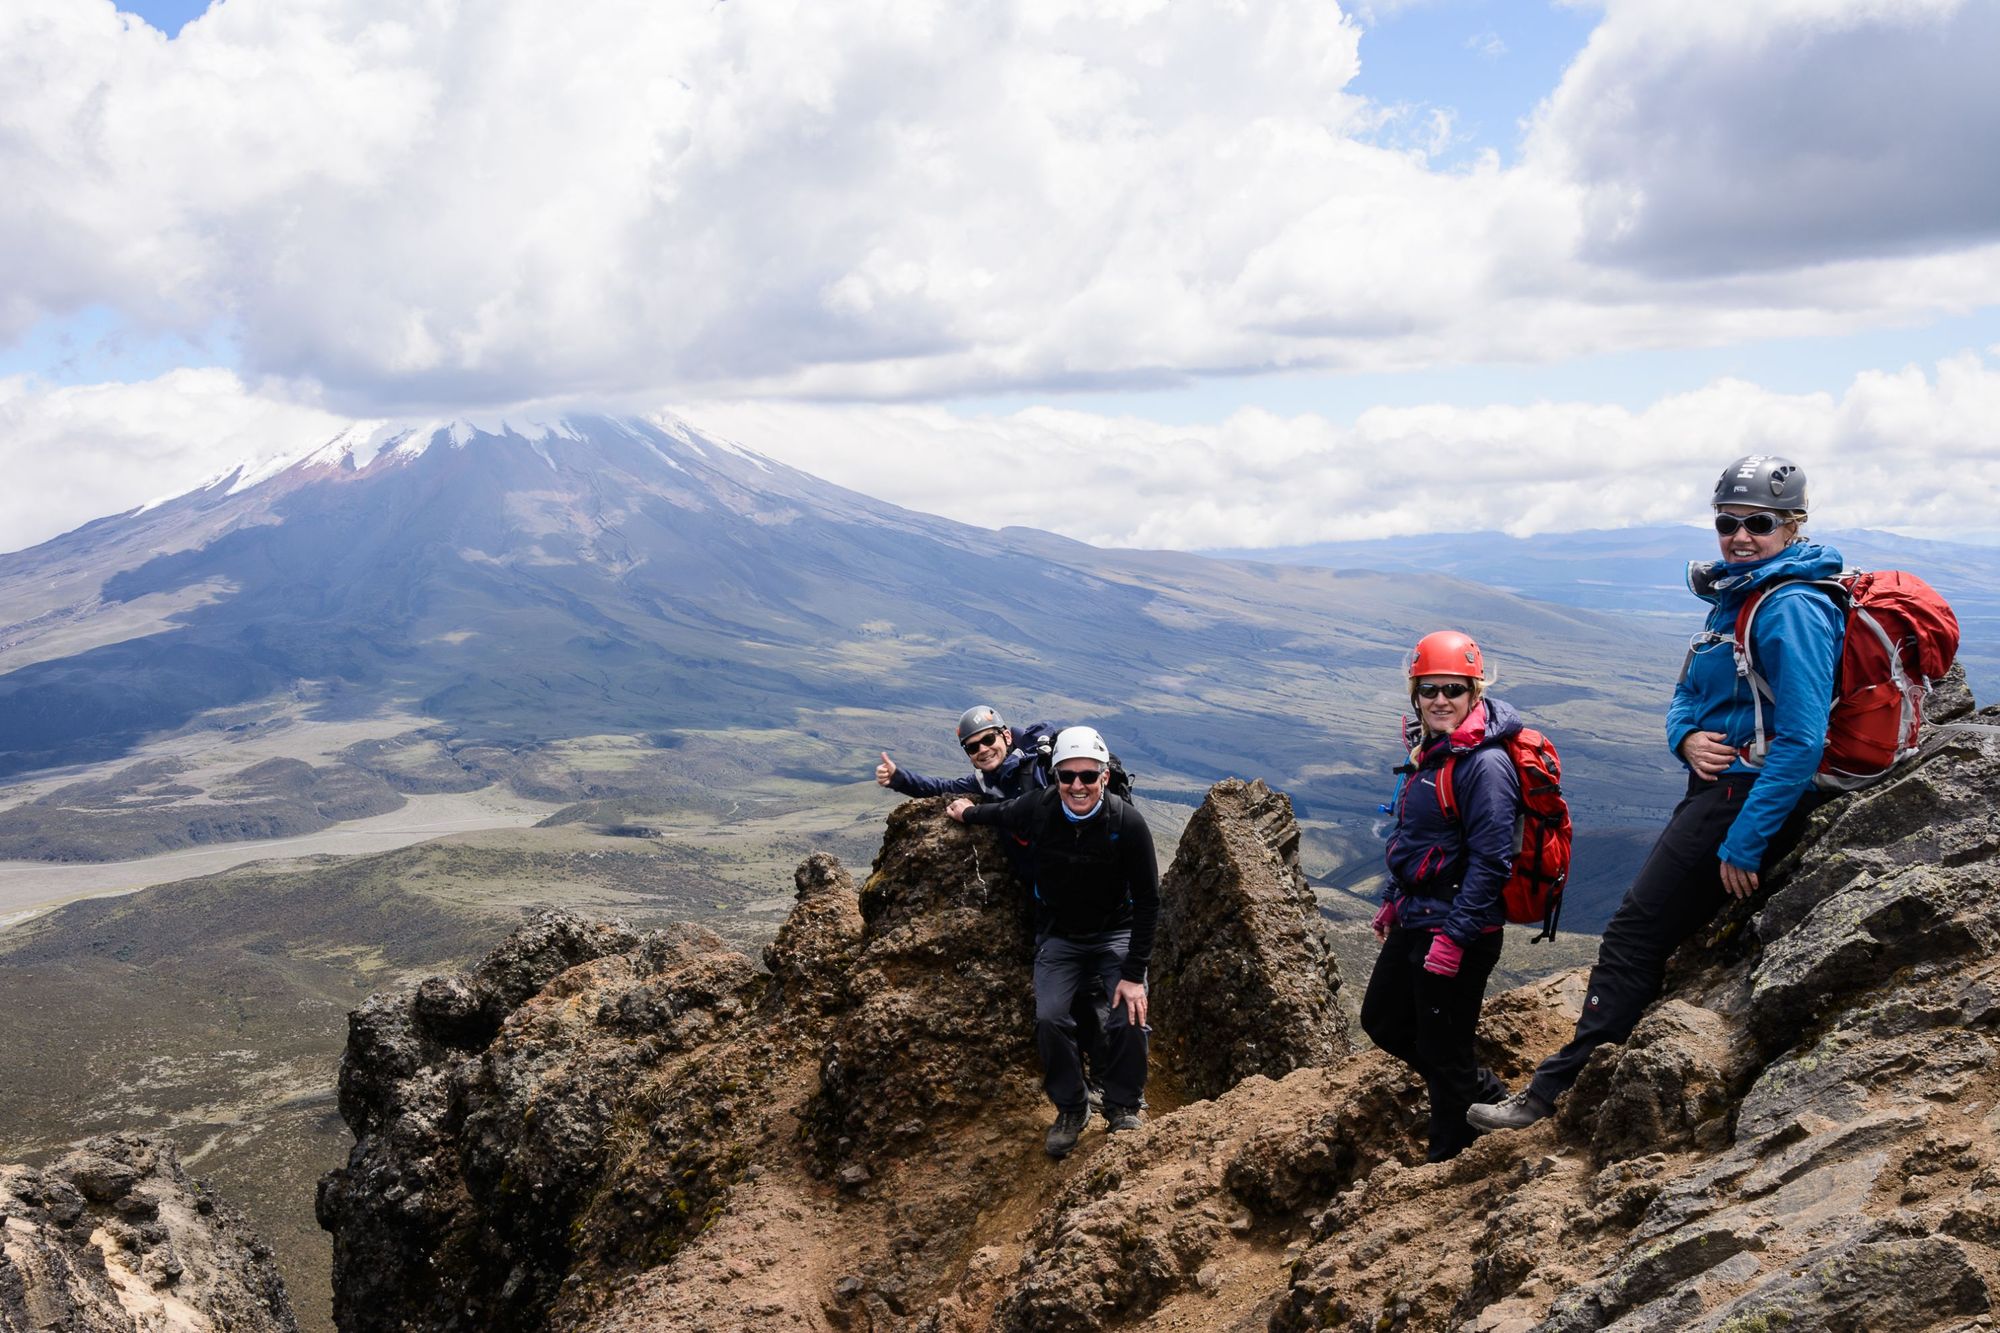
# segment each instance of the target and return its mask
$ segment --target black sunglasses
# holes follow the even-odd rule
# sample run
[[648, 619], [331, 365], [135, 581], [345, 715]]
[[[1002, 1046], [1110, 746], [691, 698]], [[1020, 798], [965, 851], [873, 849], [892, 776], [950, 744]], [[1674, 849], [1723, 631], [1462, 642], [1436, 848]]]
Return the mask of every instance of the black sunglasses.
[[1413, 686], [1416, 696], [1426, 700], [1434, 699], [1441, 694], [1447, 699], [1455, 700], [1471, 692], [1471, 685], [1461, 682], [1450, 683], [1421, 683]]
[[967, 755], [975, 754], [987, 747], [989, 743], [997, 742], [1000, 738], [1001, 734], [997, 729], [982, 734], [962, 743], [962, 748]]
[[1772, 534], [1788, 520], [1783, 515], [1769, 511], [1761, 511], [1740, 517], [1729, 514], [1717, 514], [1714, 519], [1714, 528], [1719, 535], [1727, 537], [1735, 534], [1740, 528], [1755, 536], [1763, 536]]
[[1091, 786], [1102, 780], [1106, 772], [1102, 769], [1090, 770], [1056, 770], [1057, 781], [1063, 786], [1076, 785]]

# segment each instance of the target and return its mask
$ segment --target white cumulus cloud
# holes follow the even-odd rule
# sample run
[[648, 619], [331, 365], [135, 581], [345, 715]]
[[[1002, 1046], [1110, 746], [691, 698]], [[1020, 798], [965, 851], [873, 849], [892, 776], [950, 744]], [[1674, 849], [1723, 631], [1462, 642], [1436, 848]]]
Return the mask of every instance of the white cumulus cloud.
[[0, 378], [0, 432], [8, 484], [0, 489], [0, 550], [14, 550], [42, 541], [94, 519], [186, 491], [243, 463], [255, 463], [331, 437], [349, 422], [325, 412], [249, 391], [231, 371], [177, 370], [150, 381], [52, 388], [23, 376]]
[[1540, 117], [1531, 148], [1544, 168], [1584, 187], [1583, 256], [1672, 278], [1752, 272], [1960, 248], [1994, 239], [2000, 216], [2000, 105], [1992, 74], [2000, 43], [2000, 7], [1987, 0], [1791, 0], [1691, 5], [1675, 0], [1615, 0]]
[[491, 406], [553, 396], [634, 393], [907, 399], [971, 390], [1149, 383], [1276, 368], [1384, 369], [1856, 328], [2000, 301], [2000, 227], [1990, 169], [2000, 97], [1976, 67], [1993, 31], [1993, 6], [1940, 0], [1780, 0], [1718, 7], [1618, 0], [1539, 118], [1521, 165], [1441, 169], [1424, 148], [1382, 142], [1384, 111], [1347, 92], [1369, 35], [1326, 0], [988, 0], [951, 6], [932, 0], [604, 0], [585, 6], [385, 0], [226, 0], [170, 40], [100, 0], [12, 0], [0, 26], [0, 338], [81, 309], [107, 307], [142, 330], [235, 332], [246, 376], [284, 378], [354, 413]]
[[[832, 405], [766, 400], [679, 401], [670, 408], [695, 425], [864, 494], [984, 527], [1032, 526], [1102, 545], [1173, 548], [1254, 547], [1483, 529], [1528, 533], [1699, 519], [1720, 466], [1745, 452], [1782, 452], [1814, 476], [1815, 518], [1829, 526], [1896, 528], [1942, 538], [2000, 535], [1989, 511], [2000, 482], [2000, 349], [1950, 358], [1933, 366], [1863, 372], [1838, 393], [1787, 394], [1729, 378], [1637, 408], [1583, 401], [1369, 408], [1349, 421], [1244, 408], [1217, 424], [1183, 425], [1044, 407], [1003, 414], [964, 414], [922, 405]], [[14, 484], [0, 494], [0, 550], [20, 548], [99, 517], [189, 489], [218, 474], [320, 445], [352, 422], [251, 388], [227, 371], [178, 371], [145, 383], [53, 388], [19, 377], [0, 379], [0, 427]]]
[[1841, 393], [1786, 394], [1729, 378], [1637, 408], [1585, 402], [1373, 408], [1346, 422], [1244, 409], [1215, 424], [1184, 426], [1045, 408], [998, 416], [959, 416], [931, 406], [830, 407], [769, 402], [688, 404], [677, 409], [707, 427], [859, 491], [982, 526], [1027, 525], [1106, 545], [1180, 548], [1259, 547], [1437, 532], [1502, 530], [1515, 534], [1686, 521], [1704, 516], [1713, 479], [1730, 459], [1752, 452], [1782, 453], [1807, 467], [1814, 480], [1815, 519], [1826, 526], [1902, 529], [1944, 539], [1995, 532], [1990, 497], [2000, 493], [2000, 358], [1967, 353], [1934, 366], [1859, 374]]

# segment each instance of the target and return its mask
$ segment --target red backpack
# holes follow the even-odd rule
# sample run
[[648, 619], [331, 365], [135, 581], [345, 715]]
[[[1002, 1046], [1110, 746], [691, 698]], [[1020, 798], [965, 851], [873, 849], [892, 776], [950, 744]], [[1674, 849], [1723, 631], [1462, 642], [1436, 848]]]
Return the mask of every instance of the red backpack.
[[1814, 781], [1822, 789], [1851, 790], [1875, 782], [1917, 749], [1925, 694], [1953, 663], [1959, 642], [1959, 623], [1944, 598], [1914, 573], [1846, 571], [1833, 580], [1778, 581], [1754, 591], [1739, 611], [1733, 633], [1737, 671], [1752, 685], [1754, 739], [1743, 755], [1744, 763], [1759, 767], [1768, 748], [1763, 707], [1774, 695], [1751, 661], [1749, 644], [1753, 616], [1769, 593], [1789, 582], [1807, 582], [1830, 593], [1845, 612], [1845, 627], [1824, 754]]
[[[1500, 891], [1506, 920], [1518, 924], [1542, 924], [1542, 930], [1533, 940], [1553, 940], [1571, 860], [1572, 821], [1560, 787], [1561, 765], [1556, 748], [1546, 736], [1531, 728], [1524, 728], [1501, 742], [1519, 778], [1520, 798], [1516, 822], [1517, 848], [1511, 876]], [[1441, 767], [1437, 780], [1437, 797], [1444, 814], [1455, 821], [1459, 818], [1452, 781], [1455, 756]]]

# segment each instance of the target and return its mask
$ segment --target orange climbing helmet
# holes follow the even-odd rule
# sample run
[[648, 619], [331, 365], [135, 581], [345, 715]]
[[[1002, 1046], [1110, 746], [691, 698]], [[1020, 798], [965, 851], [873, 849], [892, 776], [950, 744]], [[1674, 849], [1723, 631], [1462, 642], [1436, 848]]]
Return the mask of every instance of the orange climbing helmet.
[[1438, 631], [1423, 637], [1409, 655], [1407, 675], [1412, 679], [1426, 675], [1455, 676], [1483, 679], [1485, 673], [1482, 653], [1477, 643], [1468, 635], [1455, 631]]

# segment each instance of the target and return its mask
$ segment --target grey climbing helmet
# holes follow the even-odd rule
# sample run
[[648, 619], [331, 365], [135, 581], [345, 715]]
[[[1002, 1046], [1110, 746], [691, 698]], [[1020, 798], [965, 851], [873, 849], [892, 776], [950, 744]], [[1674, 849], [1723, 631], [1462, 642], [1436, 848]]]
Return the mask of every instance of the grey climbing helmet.
[[1750, 455], [1736, 460], [1723, 471], [1715, 487], [1711, 506], [1745, 505], [1785, 512], [1803, 512], [1808, 510], [1806, 473], [1788, 459], [1776, 456]]
[[996, 709], [986, 705], [978, 705], [964, 711], [957, 725], [957, 739], [962, 744], [972, 737], [990, 730], [1005, 729], [1007, 725]]

